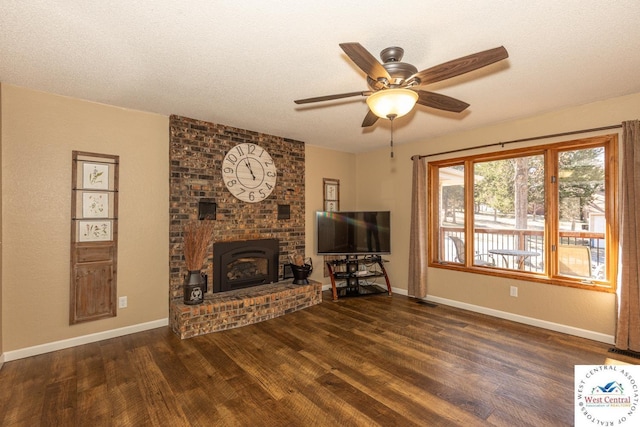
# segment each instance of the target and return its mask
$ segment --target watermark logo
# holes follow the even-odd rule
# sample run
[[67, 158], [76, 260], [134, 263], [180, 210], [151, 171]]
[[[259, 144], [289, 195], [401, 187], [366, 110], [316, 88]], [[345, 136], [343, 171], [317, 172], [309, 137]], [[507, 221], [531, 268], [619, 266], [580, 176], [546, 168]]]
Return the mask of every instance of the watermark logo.
[[574, 370], [575, 376], [575, 414], [574, 419], [576, 427], [587, 426], [635, 426], [640, 425], [640, 418], [638, 405], [640, 404], [640, 365], [576, 365]]

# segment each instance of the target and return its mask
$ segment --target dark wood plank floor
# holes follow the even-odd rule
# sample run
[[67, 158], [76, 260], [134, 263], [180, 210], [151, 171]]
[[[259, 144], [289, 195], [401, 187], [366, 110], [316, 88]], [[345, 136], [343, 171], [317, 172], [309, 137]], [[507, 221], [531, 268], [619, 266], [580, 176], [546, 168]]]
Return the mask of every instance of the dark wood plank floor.
[[4, 426], [190, 426], [387, 426], [478, 425], [529, 426], [571, 425], [573, 421], [573, 370], [575, 364], [602, 364], [609, 355], [607, 345], [444, 306], [431, 307], [402, 296], [373, 296], [332, 302], [327, 293], [322, 304], [259, 324], [180, 341], [167, 327], [6, 363], [0, 373], [0, 424]]

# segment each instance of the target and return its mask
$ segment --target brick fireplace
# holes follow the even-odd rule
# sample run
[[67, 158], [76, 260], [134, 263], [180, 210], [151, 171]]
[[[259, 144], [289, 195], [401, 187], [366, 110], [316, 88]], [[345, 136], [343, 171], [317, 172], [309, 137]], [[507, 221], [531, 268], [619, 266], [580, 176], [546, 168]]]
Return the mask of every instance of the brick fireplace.
[[[178, 303], [182, 298], [182, 284], [187, 273], [182, 254], [182, 230], [185, 223], [198, 217], [199, 202], [216, 203], [215, 228], [213, 238], [213, 243], [266, 239], [278, 239], [277, 278], [281, 278], [289, 255], [295, 252], [305, 254], [305, 151], [303, 142], [179, 116], [171, 115], [170, 120], [170, 281], [169, 291], [171, 327], [174, 331], [183, 337], [195, 335], [218, 329], [208, 324], [196, 329], [200, 332], [185, 331], [185, 325], [178, 323], [184, 318], [186, 322], [197, 323], [205, 316], [221, 310], [226, 312], [229, 305], [234, 306], [238, 300], [251, 300], [250, 292], [242, 289], [232, 290], [240, 293], [235, 295], [224, 293], [214, 296], [211, 292], [216, 285], [213, 255], [208, 258], [203, 269], [209, 278], [209, 291], [205, 297], [205, 304], [186, 308]], [[249, 203], [238, 200], [225, 188], [221, 175], [221, 167], [224, 155], [238, 143], [253, 143], [265, 148], [271, 155], [277, 168], [276, 187], [268, 198], [258, 203]], [[279, 298], [294, 295], [293, 299], [304, 300], [310, 305], [319, 302], [320, 293], [312, 285], [305, 296], [301, 296], [301, 287], [291, 288], [275, 288], [271, 285], [261, 285], [268, 288], [255, 287], [259, 300], [272, 298], [261, 293], [267, 289]], [[291, 310], [295, 303], [287, 307], [274, 308], [273, 304], [269, 304], [267, 317], [277, 312]], [[280, 206], [289, 206], [289, 219], [278, 219], [278, 211]], [[224, 310], [210, 302], [215, 299], [223, 305]], [[196, 311], [201, 312], [197, 321], [191, 317]], [[241, 322], [226, 322], [238, 326]]]

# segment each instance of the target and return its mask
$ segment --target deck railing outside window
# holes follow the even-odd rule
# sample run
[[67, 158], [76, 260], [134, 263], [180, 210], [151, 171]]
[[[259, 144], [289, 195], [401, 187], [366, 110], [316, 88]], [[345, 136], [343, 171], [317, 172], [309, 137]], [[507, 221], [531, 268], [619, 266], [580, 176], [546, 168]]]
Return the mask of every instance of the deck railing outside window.
[[[537, 230], [492, 229], [476, 228], [474, 235], [474, 249], [476, 254], [486, 254], [495, 249], [514, 249], [538, 253], [540, 255], [528, 257], [523, 261], [521, 271], [540, 273], [544, 272], [545, 247], [543, 242], [544, 232]], [[592, 268], [592, 276], [597, 279], [603, 279], [605, 259], [604, 233], [597, 233], [585, 231], [560, 231], [560, 245], [575, 245], [586, 246], [590, 248]], [[465, 238], [463, 229], [458, 227], [440, 227], [440, 261], [454, 263], [457, 256], [456, 248], [449, 236], [457, 237], [464, 240]], [[494, 256], [496, 267], [507, 269], [520, 269], [514, 264], [510, 263], [500, 256]]]

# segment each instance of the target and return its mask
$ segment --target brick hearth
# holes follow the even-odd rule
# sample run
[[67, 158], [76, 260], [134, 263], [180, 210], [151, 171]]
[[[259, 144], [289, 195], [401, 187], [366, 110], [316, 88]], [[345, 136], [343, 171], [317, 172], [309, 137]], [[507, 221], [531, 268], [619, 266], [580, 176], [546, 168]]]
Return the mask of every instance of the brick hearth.
[[322, 302], [322, 284], [311, 280], [309, 285], [294, 285], [290, 279], [276, 283], [264, 285], [222, 293], [206, 294], [204, 302], [199, 305], [185, 305], [181, 299], [172, 299], [170, 309], [171, 317], [170, 321], [172, 330], [183, 339], [260, 322], [315, 305]]

